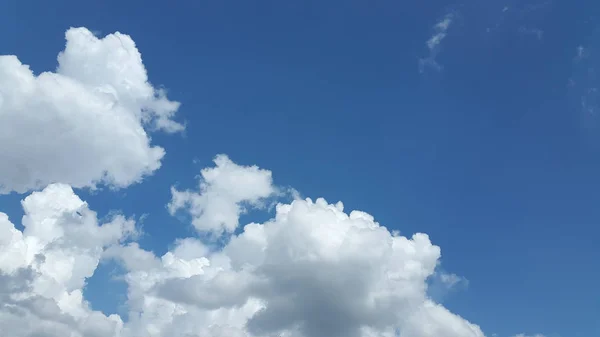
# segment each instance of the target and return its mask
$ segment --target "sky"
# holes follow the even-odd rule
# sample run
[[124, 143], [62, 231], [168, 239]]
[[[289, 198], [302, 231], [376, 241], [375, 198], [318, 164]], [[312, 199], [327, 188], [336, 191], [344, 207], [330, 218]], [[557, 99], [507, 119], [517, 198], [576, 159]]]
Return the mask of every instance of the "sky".
[[4, 0], [0, 4], [0, 331], [15, 337], [161, 337], [228, 336], [335, 337], [583, 337], [600, 335], [599, 263], [600, 174], [600, 5], [591, 0], [421, 1], [140, 1]]

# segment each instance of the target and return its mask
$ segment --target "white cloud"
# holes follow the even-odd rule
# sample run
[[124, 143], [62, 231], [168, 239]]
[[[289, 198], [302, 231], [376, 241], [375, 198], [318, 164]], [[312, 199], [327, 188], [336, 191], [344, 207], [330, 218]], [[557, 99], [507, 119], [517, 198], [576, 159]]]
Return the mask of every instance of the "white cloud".
[[449, 28], [453, 21], [453, 15], [448, 13], [442, 20], [435, 24], [433, 28], [435, 34], [426, 42], [427, 46], [431, 51], [435, 50], [446, 36], [448, 28]]
[[276, 192], [272, 182], [272, 175], [270, 171], [261, 169], [255, 166], [243, 166], [235, 164], [225, 155], [218, 155], [214, 160], [216, 167], [203, 169], [201, 175], [200, 188], [199, 192], [185, 191], [178, 191], [175, 187], [171, 189], [172, 199], [168, 206], [169, 212], [173, 214], [180, 209], [185, 209], [192, 217], [192, 223], [199, 232], [210, 232], [220, 236], [223, 232], [232, 233], [238, 226], [238, 218], [244, 210], [243, 205], [259, 206], [262, 201]]
[[134, 222], [117, 215], [109, 223], [99, 224], [95, 213], [88, 208], [86, 203], [80, 200], [68, 185], [54, 184], [25, 198], [22, 203], [25, 213], [22, 221], [24, 231], [17, 230], [4, 213], [0, 213], [0, 304], [0, 326], [13, 337], [46, 336], [116, 336], [123, 323], [120, 317], [115, 315], [107, 316], [99, 312], [92, 311], [82, 295], [86, 279], [92, 276], [106, 247], [116, 245], [134, 233]]
[[452, 288], [457, 286], [461, 284], [468, 285], [468, 281], [466, 278], [459, 276], [455, 274], [443, 273], [442, 272], [439, 276], [442, 283], [446, 285], [448, 288]]
[[152, 145], [146, 129], [173, 132], [182, 130], [184, 126], [171, 119], [178, 108], [179, 103], [168, 100], [162, 90], [155, 89], [148, 81], [147, 74], [140, 55], [132, 39], [127, 35], [116, 33], [99, 39], [85, 28], [71, 28], [66, 33], [66, 48], [58, 57], [58, 67], [55, 72], [44, 72], [37, 76], [14, 55], [0, 56], [0, 194], [14, 191], [22, 193], [56, 182], [67, 183], [74, 187], [92, 187], [101, 182], [116, 187], [124, 187], [139, 181], [159, 168], [165, 152], [162, 148]]
[[428, 294], [431, 299], [437, 302], [442, 303], [449, 294], [453, 292], [467, 289], [469, 285], [469, 281], [465, 277], [459, 276], [455, 274], [443, 272], [440, 268], [429, 278], [428, 283]]
[[433, 26], [433, 35], [427, 40], [426, 45], [429, 51], [429, 55], [426, 57], [419, 60], [419, 66], [420, 72], [423, 72], [425, 67], [430, 67], [436, 70], [441, 70], [441, 66], [435, 59], [437, 55], [440, 51], [442, 41], [446, 38], [448, 29], [452, 24], [454, 20], [454, 13], [449, 13]]
[[[125, 327], [129, 334], [157, 336], [275, 336], [313, 337], [322, 336], [396, 336], [396, 330], [403, 337], [455, 336], [459, 337], [484, 336], [479, 328], [428, 299], [426, 281], [434, 272], [440, 258], [440, 248], [431, 244], [426, 234], [417, 234], [410, 238], [394, 235], [374, 221], [373, 216], [357, 211], [344, 214], [342, 203], [328, 204], [324, 199], [306, 199], [278, 205], [275, 217], [263, 224], [249, 224], [220, 251], [209, 254], [200, 242], [180, 241], [174, 250], [158, 258], [134, 245], [112, 252], [111, 256], [121, 259], [129, 270], [126, 277], [129, 287], [129, 303], [136, 320]], [[183, 246], [196, 248], [183, 250]], [[130, 261], [137, 256], [139, 261]]]
[[[119, 216], [100, 226], [94, 212], [67, 185], [55, 184], [24, 199], [23, 231], [17, 230], [4, 213], [0, 214], [0, 296], [4, 305], [0, 310], [0, 325], [8, 328], [14, 337], [37, 336], [42, 332], [49, 336], [174, 337], [286, 336], [293, 337], [341, 336], [462, 337], [482, 337], [480, 328], [432, 301], [427, 294], [427, 279], [435, 274], [441, 252], [425, 234], [416, 234], [410, 238], [391, 233], [370, 215], [361, 211], [344, 212], [342, 203], [330, 204], [323, 200], [296, 200], [289, 204], [279, 204], [272, 219], [262, 224], [249, 223], [220, 250], [209, 250], [198, 238], [177, 239], [173, 248], [161, 257], [124, 240], [135, 234], [134, 222]], [[127, 271], [123, 278], [128, 286], [128, 321], [117, 315], [108, 316], [91, 310], [82, 294], [86, 279], [91, 277], [101, 259], [115, 259], [121, 262]], [[236, 200], [255, 200], [273, 190], [270, 172], [256, 167], [241, 166], [220, 155], [216, 167], [203, 170], [205, 180], [213, 185], [205, 189], [238, 196]], [[248, 171], [262, 177], [259, 184], [246, 184]], [[213, 212], [211, 206], [221, 210], [222, 205], [209, 203], [203, 206], [206, 212]], [[237, 210], [226, 208], [236, 220]]]
[[[128, 271], [125, 278], [129, 286], [130, 317], [135, 318], [124, 327], [126, 334], [157, 336], [292, 336], [296, 337], [339, 336], [395, 336], [398, 331], [401, 337], [455, 336], [459, 337], [484, 336], [479, 328], [428, 299], [426, 280], [434, 274], [439, 261], [440, 248], [431, 244], [426, 234], [416, 234], [411, 239], [391, 233], [375, 221], [371, 215], [358, 211], [344, 213], [342, 203], [328, 204], [324, 199], [306, 199], [278, 205], [274, 218], [262, 224], [249, 223], [219, 251], [211, 252], [198, 240], [190, 238], [178, 241], [175, 248], [160, 258], [134, 244], [124, 247], [112, 247], [106, 256], [121, 260]], [[195, 198], [210, 194], [239, 196], [229, 200], [257, 200], [257, 196], [266, 197], [273, 191], [270, 172], [256, 167], [239, 166], [223, 156], [217, 156], [215, 168], [203, 170], [203, 186]], [[223, 208], [222, 203], [202, 204], [202, 212], [231, 211], [231, 224], [237, 224], [239, 212], [233, 208]], [[456, 275], [444, 274], [447, 282], [457, 279]]]

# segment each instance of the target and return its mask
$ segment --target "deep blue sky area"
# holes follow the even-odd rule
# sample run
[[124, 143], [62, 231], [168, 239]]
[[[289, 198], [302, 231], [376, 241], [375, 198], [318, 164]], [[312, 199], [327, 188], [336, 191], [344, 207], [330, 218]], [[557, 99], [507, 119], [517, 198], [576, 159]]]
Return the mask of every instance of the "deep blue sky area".
[[[542, 333], [549, 337], [577, 337], [600, 336], [600, 245], [600, 115], [600, 96], [593, 91], [600, 83], [594, 72], [600, 71], [600, 3], [592, 0], [548, 1], [285, 1], [51, 1], [7, 0], [0, 2], [0, 54], [15, 54], [37, 73], [56, 69], [56, 55], [65, 47], [64, 32], [70, 27], [84, 26], [101, 36], [118, 31], [130, 35], [136, 43], [153, 84], [166, 87], [169, 98], [182, 103], [178, 119], [187, 121], [186, 135], [152, 134], [153, 142], [168, 151], [161, 169], [142, 183], [120, 191], [76, 191], [102, 216], [115, 209], [136, 217], [147, 214], [141, 246], [163, 254], [174, 239], [192, 233], [187, 223], [169, 215], [165, 207], [170, 198], [169, 186], [194, 187], [200, 169], [210, 165], [215, 154], [224, 153], [239, 164], [253, 164], [272, 170], [276, 184], [295, 187], [304, 196], [344, 202], [347, 210], [358, 209], [371, 213], [383, 225], [407, 235], [425, 231], [442, 250], [442, 268], [469, 279], [469, 288], [448, 295], [443, 302], [450, 310], [481, 326], [488, 336], [508, 337], [520, 333]], [[87, 291], [94, 307], [115, 313], [126, 288], [108, 276], [92, 277]], [[434, 26], [450, 13], [454, 19], [434, 52], [425, 43], [436, 33]], [[20, 217], [19, 195], [0, 196], [0, 205], [10, 216]], [[419, 60], [432, 56], [439, 66], [419, 67]]]

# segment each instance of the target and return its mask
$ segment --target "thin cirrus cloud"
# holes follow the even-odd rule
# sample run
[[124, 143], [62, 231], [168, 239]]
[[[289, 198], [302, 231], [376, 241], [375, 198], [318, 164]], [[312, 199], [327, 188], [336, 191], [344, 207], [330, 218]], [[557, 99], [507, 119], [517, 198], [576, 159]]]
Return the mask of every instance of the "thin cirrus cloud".
[[432, 36], [425, 42], [428, 50], [428, 56], [419, 60], [419, 71], [422, 72], [424, 71], [426, 67], [431, 68], [438, 71], [442, 69], [442, 67], [436, 60], [436, 58], [439, 53], [441, 49], [441, 45], [442, 41], [446, 38], [448, 30], [454, 22], [455, 16], [453, 13], [448, 13], [439, 21], [432, 28], [433, 32]]
[[[430, 299], [427, 281], [437, 273], [442, 251], [423, 232], [406, 237], [390, 231], [366, 212], [345, 210], [341, 202], [332, 204], [323, 199], [299, 199], [279, 203], [270, 219], [262, 223], [240, 224], [240, 215], [247, 209], [262, 209], [264, 200], [278, 195], [271, 170], [236, 163], [224, 154], [215, 157], [215, 166], [201, 170], [202, 180], [198, 191], [171, 191], [170, 212], [188, 212], [197, 231], [229, 238], [218, 249], [196, 236], [180, 239], [161, 257], [137, 243], [139, 231], [134, 220], [118, 214], [102, 222], [88, 204], [77, 196], [72, 187], [91, 187], [100, 182], [123, 188], [158, 169], [164, 150], [151, 145], [146, 130], [159, 129], [172, 133], [184, 128], [171, 118], [179, 106], [154, 89], [147, 81], [145, 68], [132, 40], [126, 35], [112, 34], [100, 40], [83, 27], [67, 31], [67, 47], [60, 56], [58, 72], [34, 76], [15, 56], [0, 57], [0, 89], [2, 93], [0, 159], [10, 159], [27, 173], [23, 176], [1, 165], [2, 191], [24, 191], [44, 186], [23, 199], [24, 216], [18, 228], [5, 213], [0, 213], [0, 322], [0, 327], [14, 337], [166, 337], [321, 337], [484, 337], [481, 328]], [[115, 261], [123, 267], [122, 279], [127, 285], [126, 315], [107, 315], [93, 309], [82, 291], [101, 261]], [[438, 274], [449, 288], [463, 279], [453, 274]], [[29, 142], [16, 132], [8, 133], [9, 129], [22, 132], [37, 132]], [[448, 29], [450, 22], [439, 25], [440, 31]], [[432, 40], [432, 44], [439, 44], [444, 37]], [[44, 143], [39, 152], [33, 147]]]
[[486, 33], [502, 33], [517, 34], [523, 37], [534, 38], [540, 41], [544, 38], [544, 30], [540, 28], [543, 24], [548, 12], [552, 7], [552, 1], [537, 1], [517, 2], [500, 7], [491, 21], [496, 23], [486, 28]]
[[[584, 130], [596, 130], [600, 124], [598, 117], [598, 113], [600, 110], [600, 82], [599, 67], [596, 55], [598, 54], [599, 44], [596, 42], [599, 34], [597, 29], [594, 29], [588, 40], [577, 46], [573, 52], [573, 56], [572, 73], [569, 79], [568, 85], [576, 110], [579, 115], [581, 125]], [[595, 135], [595, 132], [588, 134]]]

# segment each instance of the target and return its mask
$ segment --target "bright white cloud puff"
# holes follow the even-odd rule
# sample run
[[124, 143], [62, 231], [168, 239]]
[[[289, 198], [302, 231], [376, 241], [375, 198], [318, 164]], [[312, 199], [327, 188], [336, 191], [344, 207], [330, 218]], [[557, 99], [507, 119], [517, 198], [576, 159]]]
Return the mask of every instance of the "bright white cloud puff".
[[256, 206], [277, 191], [272, 183], [272, 172], [253, 166], [241, 166], [234, 163], [225, 155], [218, 155], [214, 160], [216, 167], [203, 169], [201, 173], [200, 192], [179, 191], [175, 188], [171, 188], [172, 200], [168, 205], [169, 211], [172, 214], [181, 209], [187, 210], [192, 217], [192, 223], [199, 232], [207, 232], [219, 234], [224, 232], [231, 233], [238, 227], [238, 219], [243, 210], [244, 204]]
[[73, 28], [66, 32], [66, 48], [58, 57], [58, 66], [55, 72], [44, 72], [36, 76], [28, 66], [21, 63], [15, 55], [0, 56], [0, 194], [15, 191], [21, 193], [57, 182], [66, 183], [74, 187], [94, 187], [98, 183], [104, 183], [114, 187], [124, 187], [139, 181], [159, 168], [165, 152], [161, 147], [153, 146], [146, 131], [155, 130], [174, 132], [183, 130], [183, 126], [172, 119], [179, 106], [177, 102], [169, 101], [162, 90], [155, 89], [149, 82], [141, 56], [132, 39], [127, 35], [116, 33], [100, 39], [84, 28]]
[[22, 221], [23, 231], [17, 230], [4, 213], [0, 213], [0, 326], [3, 332], [13, 337], [54, 336], [117, 336], [123, 325], [121, 318], [115, 315], [108, 316], [92, 311], [82, 295], [86, 279], [92, 276], [105, 249], [121, 242], [135, 232], [134, 222], [121, 216], [116, 216], [109, 223], [100, 224], [94, 212], [89, 209], [86, 203], [79, 199], [68, 185], [54, 184], [25, 198], [22, 203], [25, 213]]

